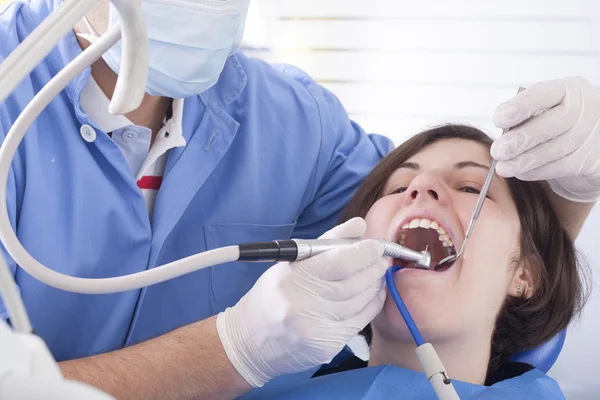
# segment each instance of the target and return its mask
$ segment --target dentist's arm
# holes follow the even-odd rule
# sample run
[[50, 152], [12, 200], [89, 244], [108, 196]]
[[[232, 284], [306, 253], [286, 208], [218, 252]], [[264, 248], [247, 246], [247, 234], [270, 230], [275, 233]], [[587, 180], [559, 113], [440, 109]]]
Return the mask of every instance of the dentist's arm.
[[[382, 309], [385, 300], [384, 275], [389, 263], [383, 255], [383, 246], [377, 241], [364, 241], [355, 245], [323, 253], [309, 259], [293, 263], [279, 263], [267, 270], [248, 293], [233, 307], [215, 317], [179, 329], [153, 340], [110, 353], [62, 363], [61, 368], [67, 378], [82, 381], [97, 387], [120, 399], [230, 399], [238, 397], [253, 387], [259, 387], [276, 376], [304, 371], [328, 362], [341, 351], [348, 341], [364, 328]], [[329, 238], [361, 238], [367, 227], [363, 219], [353, 219], [331, 230], [322, 237]]]
[[63, 362], [59, 364], [65, 378], [86, 383], [98, 388], [120, 400], [135, 399], [187, 399], [191, 398], [214, 399], [233, 399], [252, 389], [231, 364], [224, 351], [216, 331], [216, 316], [205, 320], [189, 325], [157, 338], [117, 351], [76, 360]]
[[494, 116], [494, 124], [500, 128], [515, 128], [497, 139], [491, 150], [492, 156], [498, 160], [497, 173], [505, 177], [516, 177], [522, 180], [548, 181], [547, 190], [555, 210], [572, 237], [576, 238], [595, 203], [600, 197], [600, 91], [582, 78], [574, 77], [537, 83], [533, 85], [498, 107]]
[[554, 209], [558, 215], [563, 225], [573, 240], [575, 240], [579, 234], [589, 214], [596, 203], [594, 202], [584, 203], [571, 201], [559, 195], [553, 190], [549, 184], [545, 184], [545, 188]]

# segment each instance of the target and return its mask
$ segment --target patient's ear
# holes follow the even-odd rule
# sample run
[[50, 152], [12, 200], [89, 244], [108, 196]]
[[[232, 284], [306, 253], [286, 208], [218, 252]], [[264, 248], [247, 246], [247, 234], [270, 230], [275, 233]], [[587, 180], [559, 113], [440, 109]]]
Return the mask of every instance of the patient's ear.
[[528, 299], [531, 298], [536, 288], [535, 287], [534, 277], [530, 263], [526, 260], [522, 260], [512, 272], [513, 275], [508, 290], [508, 295], [517, 298], [524, 298]]

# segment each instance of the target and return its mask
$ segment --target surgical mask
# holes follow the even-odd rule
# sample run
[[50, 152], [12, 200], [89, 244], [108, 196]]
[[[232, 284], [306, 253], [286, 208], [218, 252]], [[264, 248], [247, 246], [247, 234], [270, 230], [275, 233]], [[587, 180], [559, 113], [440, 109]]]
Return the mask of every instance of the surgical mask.
[[[250, 0], [142, 0], [142, 8], [147, 25], [149, 54], [149, 67], [147, 91], [150, 95], [174, 98], [184, 98], [200, 94], [216, 84], [228, 57], [239, 47], [243, 34]], [[121, 57], [121, 41], [103, 55], [104, 60], [113, 71], [118, 74]], [[119, 19], [111, 3], [109, 25], [112, 25]], [[98, 35], [91, 29], [91, 35], [79, 34], [91, 42], [98, 40]]]

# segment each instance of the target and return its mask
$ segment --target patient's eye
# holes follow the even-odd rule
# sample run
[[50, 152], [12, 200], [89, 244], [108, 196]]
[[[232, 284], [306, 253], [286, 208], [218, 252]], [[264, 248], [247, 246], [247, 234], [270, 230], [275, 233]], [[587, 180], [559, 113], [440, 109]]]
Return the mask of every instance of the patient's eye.
[[393, 194], [397, 194], [405, 192], [407, 189], [407, 187], [400, 187], [396, 189], [389, 193], [390, 195]]
[[467, 193], [478, 194], [480, 194], [481, 191], [478, 189], [471, 186], [464, 186], [459, 189], [459, 190], [463, 191]]

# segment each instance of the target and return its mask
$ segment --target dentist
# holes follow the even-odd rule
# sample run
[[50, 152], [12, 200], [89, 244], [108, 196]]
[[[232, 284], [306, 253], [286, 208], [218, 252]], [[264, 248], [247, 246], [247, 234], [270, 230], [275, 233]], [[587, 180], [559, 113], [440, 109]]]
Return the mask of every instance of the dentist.
[[[14, 159], [7, 189], [10, 218], [18, 238], [33, 256], [56, 271], [79, 277], [111, 277], [142, 271], [206, 250], [232, 244], [290, 238], [315, 238], [329, 230], [364, 176], [393, 146], [387, 138], [368, 135], [350, 120], [337, 98], [296, 68], [270, 65], [235, 52], [242, 37], [249, 0], [143, 0], [142, 4], [149, 35], [149, 76], [146, 95], [140, 108], [122, 117], [106, 112], [119, 73], [120, 51], [118, 44], [75, 80], [47, 107], [27, 134]], [[388, 262], [379, 243], [370, 241], [294, 264], [277, 264], [261, 277], [269, 265], [244, 263], [217, 266], [141, 290], [102, 296], [77, 295], [48, 287], [27, 274], [5, 254], [37, 333], [45, 340], [67, 378], [84, 381], [119, 398], [233, 398], [281, 374], [297, 372], [327, 362], [380, 311], [384, 300], [383, 278]], [[118, 19], [106, 0], [86, 17], [0, 106], [0, 140], [42, 86]], [[25, 0], [6, 5], [0, 13], [0, 60], [5, 57], [57, 7], [67, 5], [58, 0]], [[354, 220], [327, 233], [328, 237], [360, 237], [365, 232], [364, 220]], [[0, 304], [0, 316], [7, 318], [4, 306]]]

